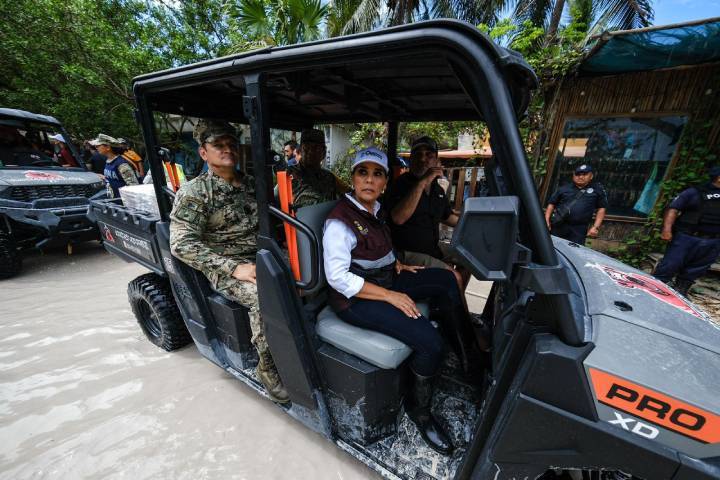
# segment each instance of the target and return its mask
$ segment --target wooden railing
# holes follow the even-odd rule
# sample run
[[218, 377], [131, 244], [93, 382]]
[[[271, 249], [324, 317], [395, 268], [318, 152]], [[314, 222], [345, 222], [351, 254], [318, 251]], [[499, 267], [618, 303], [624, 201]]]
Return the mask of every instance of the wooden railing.
[[451, 203], [452, 208], [456, 210], [461, 210], [464, 202], [466, 186], [469, 186], [468, 192], [468, 196], [475, 196], [478, 187], [478, 183], [484, 180], [482, 173], [481, 167], [476, 166], [472, 167], [453, 167], [445, 169], [448, 185], [446, 192]]

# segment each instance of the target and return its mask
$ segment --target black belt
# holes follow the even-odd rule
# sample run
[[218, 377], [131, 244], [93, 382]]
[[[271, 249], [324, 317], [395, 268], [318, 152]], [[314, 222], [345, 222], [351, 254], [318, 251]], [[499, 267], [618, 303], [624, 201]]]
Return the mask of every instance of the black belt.
[[685, 231], [681, 230], [680, 232], [692, 236], [704, 239], [720, 239], [720, 233], [711, 233], [695, 231]]

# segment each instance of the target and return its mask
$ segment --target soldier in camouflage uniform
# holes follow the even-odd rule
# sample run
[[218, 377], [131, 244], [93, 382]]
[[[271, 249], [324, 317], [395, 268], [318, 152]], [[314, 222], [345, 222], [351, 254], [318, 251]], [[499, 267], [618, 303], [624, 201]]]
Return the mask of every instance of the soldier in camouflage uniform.
[[326, 151], [324, 134], [320, 129], [302, 130], [300, 148], [302, 153], [299, 163], [287, 168], [288, 175], [292, 175], [293, 203], [295, 209], [337, 199], [340, 194], [347, 190], [332, 172], [320, 167], [325, 157]]
[[290, 400], [275, 367], [265, 337], [258, 302], [254, 259], [257, 251], [258, 211], [254, 193], [254, 183], [252, 178], [237, 171], [235, 167], [239, 158], [239, 148], [235, 131], [228, 123], [201, 120], [195, 128], [194, 136], [200, 145], [199, 154], [208, 164], [208, 171], [184, 185], [177, 193], [171, 214], [170, 235], [170, 244], [173, 255], [190, 266], [202, 272], [216, 290], [225, 296], [249, 308], [250, 325], [252, 332], [252, 342], [259, 353], [258, 375], [271, 397], [277, 402], [285, 403]]

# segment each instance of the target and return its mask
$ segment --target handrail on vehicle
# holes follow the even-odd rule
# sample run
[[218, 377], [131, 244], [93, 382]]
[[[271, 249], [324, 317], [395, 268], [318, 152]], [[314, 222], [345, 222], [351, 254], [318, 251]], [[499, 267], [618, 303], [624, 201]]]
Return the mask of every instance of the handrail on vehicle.
[[311, 274], [310, 279], [306, 282], [299, 280], [295, 280], [296, 287], [305, 290], [311, 290], [316, 287], [319, 282], [320, 267], [319, 260], [319, 242], [314, 232], [305, 224], [274, 206], [269, 204], [269, 212], [277, 218], [284, 222], [288, 223], [298, 231], [306, 236], [310, 240], [311, 246], [310, 252], [311, 258]]

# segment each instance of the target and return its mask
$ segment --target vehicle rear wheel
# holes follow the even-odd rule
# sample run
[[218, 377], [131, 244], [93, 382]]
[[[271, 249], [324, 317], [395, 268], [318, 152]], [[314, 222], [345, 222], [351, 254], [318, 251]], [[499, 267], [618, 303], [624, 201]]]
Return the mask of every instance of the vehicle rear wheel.
[[133, 312], [146, 337], [154, 344], [169, 352], [185, 346], [192, 341], [176, 304], [168, 281], [153, 273], [140, 275], [128, 284], [128, 297]]
[[14, 240], [11, 235], [1, 230], [0, 231], [0, 279], [9, 278], [16, 275], [21, 271], [22, 265], [22, 258]]

